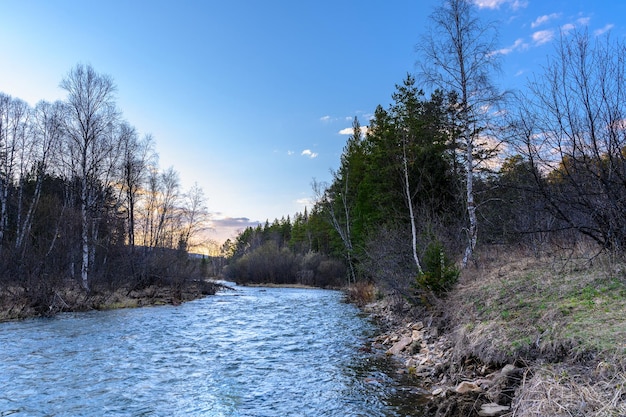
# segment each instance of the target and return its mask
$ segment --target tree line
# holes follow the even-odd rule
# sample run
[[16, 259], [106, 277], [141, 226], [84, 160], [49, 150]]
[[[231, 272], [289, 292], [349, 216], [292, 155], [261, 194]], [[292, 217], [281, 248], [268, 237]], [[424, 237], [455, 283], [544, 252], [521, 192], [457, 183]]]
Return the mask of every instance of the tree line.
[[417, 75], [408, 74], [392, 95], [392, 103], [386, 108], [379, 105], [365, 130], [356, 117], [337, 169], [328, 183], [313, 182], [315, 203], [310, 212], [242, 232], [230, 246], [232, 277], [248, 276], [246, 271], [255, 271], [255, 280], [272, 280], [281, 275], [272, 270], [273, 260], [264, 269], [256, 267], [263, 260], [278, 259], [278, 253], [292, 257], [290, 280], [302, 282], [303, 271], [311, 271], [305, 261], [307, 256], [342, 261], [342, 282], [374, 281], [406, 297], [442, 295], [454, 284], [460, 269], [472, 264], [478, 244], [524, 245], [539, 255], [554, 245], [567, 246], [591, 242], [599, 251], [608, 250], [622, 255], [626, 242], [626, 89], [625, 43], [607, 36], [591, 37], [585, 30], [562, 33], [542, 73], [534, 74], [523, 91], [507, 92], [498, 89], [492, 81], [499, 64], [494, 26], [479, 19], [474, 5], [468, 0], [444, 0], [431, 16], [431, 26], [419, 43], [420, 60]]
[[156, 280], [170, 283], [179, 282], [193, 269], [188, 263], [187, 250], [197, 243], [203, 229], [207, 226], [208, 214], [203, 192], [197, 185], [183, 193], [177, 171], [172, 168], [160, 170], [153, 138], [149, 135], [140, 136], [134, 127], [124, 120], [115, 100], [116, 87], [111, 77], [97, 72], [89, 65], [78, 65], [70, 70], [59, 86], [68, 94], [65, 100], [53, 102], [41, 101], [33, 107], [20, 99], [0, 92], [0, 286], [7, 291], [13, 291], [45, 299], [58, 289], [77, 282], [86, 293], [104, 288], [147, 285]]

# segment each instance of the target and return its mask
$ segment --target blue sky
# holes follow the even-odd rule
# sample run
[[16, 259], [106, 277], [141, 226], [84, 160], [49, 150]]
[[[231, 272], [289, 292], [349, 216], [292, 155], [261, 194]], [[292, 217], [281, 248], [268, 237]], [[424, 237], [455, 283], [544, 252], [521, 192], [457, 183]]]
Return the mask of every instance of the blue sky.
[[[41, 99], [52, 101], [66, 96], [57, 86], [72, 67], [79, 63], [91, 64], [98, 72], [112, 76], [118, 88], [117, 102], [126, 120], [142, 134], [153, 134], [162, 168], [175, 167], [186, 190], [196, 181], [203, 189], [214, 220], [213, 238], [220, 241], [249, 225], [303, 211], [312, 197], [311, 180], [330, 181], [330, 169], [336, 169], [354, 115], [365, 125], [378, 104], [388, 106], [394, 86], [416, 70], [417, 55], [414, 48], [428, 25], [427, 18], [438, 0], [392, 0], [367, 2], [352, 0], [265, 0], [194, 1], [130, 0], [87, 1], [83, 0], [0, 0], [0, 91], [34, 104]], [[496, 79], [502, 89], [520, 88], [553, 50], [553, 39], [575, 27], [599, 34], [610, 29], [614, 36], [625, 36], [626, 1], [552, 0], [475, 0], [481, 18], [498, 21], [503, 69]]]

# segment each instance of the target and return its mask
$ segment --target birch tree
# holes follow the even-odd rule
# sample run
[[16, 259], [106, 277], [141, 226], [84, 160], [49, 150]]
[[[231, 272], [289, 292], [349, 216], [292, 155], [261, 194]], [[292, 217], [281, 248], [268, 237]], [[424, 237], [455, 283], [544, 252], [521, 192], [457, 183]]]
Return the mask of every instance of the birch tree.
[[182, 229], [180, 233], [179, 246], [180, 249], [188, 250], [189, 248], [199, 246], [203, 243], [196, 240], [204, 231], [208, 230], [209, 213], [206, 204], [206, 199], [203, 189], [195, 183], [185, 195], [183, 199], [182, 216]]
[[111, 133], [118, 118], [114, 95], [116, 88], [111, 77], [97, 73], [91, 66], [79, 64], [70, 71], [60, 85], [68, 94], [66, 103], [68, 111], [65, 127], [67, 138], [66, 150], [73, 173], [79, 182], [80, 190], [79, 194], [81, 218], [81, 282], [84, 289], [89, 291], [89, 274], [95, 248], [95, 213], [99, 202], [101, 179], [110, 174], [112, 154], [116, 149]]
[[393, 96], [395, 104], [392, 108], [397, 131], [396, 135], [402, 149], [401, 160], [401, 171], [403, 186], [403, 193], [409, 214], [409, 218], [411, 229], [412, 256], [419, 275], [423, 273], [422, 267], [418, 255], [416, 218], [414, 208], [414, 192], [411, 184], [409, 164], [410, 148], [417, 143], [417, 130], [421, 127], [416, 125], [422, 113], [421, 103], [418, 97], [421, 93], [414, 85], [415, 79], [409, 75], [402, 86], [396, 86], [397, 91]]
[[471, 0], [444, 0], [442, 5], [430, 15], [431, 26], [417, 47], [422, 56], [419, 64], [421, 77], [427, 84], [448, 92], [455, 92], [458, 96], [456, 116], [459, 123], [459, 140], [464, 152], [466, 204], [469, 224], [467, 230], [467, 244], [463, 259], [463, 266], [467, 265], [473, 254], [477, 241], [478, 227], [474, 189], [474, 178], [477, 166], [475, 159], [475, 152], [480, 136], [489, 126], [489, 116], [491, 109], [502, 100], [503, 95], [498, 92], [491, 80], [491, 73], [498, 68], [498, 56], [496, 52], [496, 33], [493, 25], [482, 22], [477, 16]]
[[119, 199], [123, 201], [125, 209], [127, 225], [127, 242], [132, 252], [134, 252], [135, 245], [136, 211], [142, 189], [146, 181], [149, 174], [149, 167], [155, 163], [156, 157], [153, 140], [151, 135], [147, 135], [140, 139], [135, 129], [124, 122], [120, 127], [121, 153], [119, 170], [120, 184], [120, 190], [122, 194]]
[[29, 106], [22, 100], [0, 93], [0, 251], [4, 242], [9, 226], [9, 208], [11, 192], [15, 187], [15, 182], [20, 176], [20, 171], [23, 171], [25, 157], [27, 150], [28, 121], [30, 114]]
[[[31, 142], [28, 154], [28, 162], [23, 174], [25, 178], [28, 174], [34, 182], [33, 193], [29, 202], [25, 202], [24, 212], [17, 224], [17, 234], [15, 244], [16, 249], [23, 248], [24, 242], [32, 227], [33, 217], [38, 205], [41, 196], [44, 178], [48, 173], [53, 158], [58, 151], [63, 137], [63, 119], [64, 115], [63, 104], [59, 102], [51, 103], [43, 101], [37, 104], [32, 113], [30, 127], [30, 134]], [[20, 189], [24, 188], [26, 179], [23, 179]]]
[[314, 180], [312, 185], [317, 205], [322, 207], [323, 211], [328, 217], [329, 222], [341, 240], [342, 249], [348, 268], [348, 284], [356, 281], [354, 242], [353, 230], [354, 224], [353, 212], [355, 207], [356, 193], [360, 173], [355, 172], [358, 164], [362, 164], [362, 150], [362, 132], [358, 118], [354, 117], [352, 128], [352, 133], [348, 139], [341, 156], [340, 168], [336, 171], [332, 171], [333, 179], [332, 184], [318, 182]]

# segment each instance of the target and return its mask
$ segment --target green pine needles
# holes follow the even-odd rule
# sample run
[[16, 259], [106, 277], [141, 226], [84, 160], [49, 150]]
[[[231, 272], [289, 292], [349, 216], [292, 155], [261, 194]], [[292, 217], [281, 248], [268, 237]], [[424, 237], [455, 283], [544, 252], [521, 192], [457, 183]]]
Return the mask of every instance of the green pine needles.
[[440, 297], [446, 294], [454, 285], [458, 279], [460, 271], [458, 267], [445, 255], [443, 244], [438, 240], [434, 240], [429, 243], [423, 256], [423, 261], [424, 267], [423, 272], [417, 275], [416, 280], [416, 288], [430, 290], [436, 295]]

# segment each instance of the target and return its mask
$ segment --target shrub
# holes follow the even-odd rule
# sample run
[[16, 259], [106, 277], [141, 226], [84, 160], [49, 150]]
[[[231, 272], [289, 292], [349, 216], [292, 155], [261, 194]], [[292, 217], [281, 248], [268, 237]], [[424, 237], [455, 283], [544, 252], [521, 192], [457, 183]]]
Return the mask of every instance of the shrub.
[[441, 296], [448, 292], [454, 285], [457, 282], [460, 271], [454, 264], [445, 254], [443, 245], [439, 240], [434, 240], [428, 244], [423, 257], [424, 271], [416, 277], [416, 283], [418, 288], [432, 290], [437, 296]]

